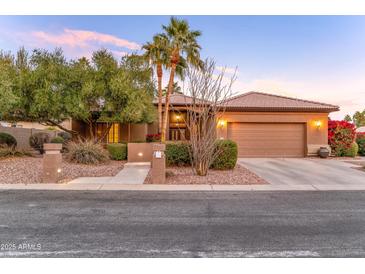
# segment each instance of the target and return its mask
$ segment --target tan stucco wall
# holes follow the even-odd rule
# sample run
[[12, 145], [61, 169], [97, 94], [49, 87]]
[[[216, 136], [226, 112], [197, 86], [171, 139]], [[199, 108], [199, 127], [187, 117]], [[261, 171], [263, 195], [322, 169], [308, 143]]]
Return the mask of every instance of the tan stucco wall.
[[[47, 129], [53, 126], [48, 126], [44, 125], [34, 122], [25, 122], [21, 121], [16, 123], [17, 127], [33, 129], [37, 129], [42, 130]], [[68, 119], [61, 123], [61, 126], [65, 127], [67, 129], [71, 129], [71, 119]], [[55, 127], [53, 128], [57, 129], [59, 128]]]
[[128, 143], [128, 162], [151, 162], [152, 158], [152, 143]]
[[0, 132], [2, 132], [10, 134], [17, 140], [17, 148], [27, 150], [31, 149], [30, 145], [29, 144], [29, 140], [30, 136], [36, 133], [43, 132], [49, 134], [49, 135], [51, 139], [57, 136], [57, 134], [61, 131], [57, 130], [36, 129], [34, 128], [24, 128], [8, 127], [4, 127], [0, 126]]
[[[133, 141], [145, 141], [148, 130], [147, 131], [148, 125], [146, 124], [130, 124], [130, 140]], [[122, 124], [120, 128], [121, 128], [120, 135], [121, 133], [120, 137], [121, 141], [126, 142], [128, 141], [128, 124]]]
[[[218, 125], [217, 132], [217, 137], [227, 139], [227, 127], [228, 123], [233, 122], [262, 123], [304, 123], [306, 126], [306, 135], [307, 151], [309, 145], [313, 150], [313, 147], [327, 145], [328, 141], [327, 139], [328, 133], [328, 113], [302, 113], [280, 112], [225, 112], [220, 119], [224, 121], [224, 126]], [[320, 121], [322, 125], [318, 128], [316, 125], [316, 121]]]

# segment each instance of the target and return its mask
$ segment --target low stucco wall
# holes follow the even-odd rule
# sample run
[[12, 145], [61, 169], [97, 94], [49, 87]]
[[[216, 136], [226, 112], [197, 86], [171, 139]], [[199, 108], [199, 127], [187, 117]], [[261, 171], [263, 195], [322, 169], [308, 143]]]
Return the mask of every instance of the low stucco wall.
[[[285, 112], [227, 112], [219, 118], [225, 122], [223, 126], [218, 126], [217, 131], [217, 137], [225, 139], [228, 137], [228, 123], [238, 122], [249, 123], [304, 123], [306, 134], [305, 138], [306, 146], [305, 145], [306, 155], [310, 155], [314, 151], [319, 148], [328, 144], [328, 113], [307, 113]], [[316, 123], [318, 120], [322, 124], [318, 128]]]
[[128, 143], [128, 162], [151, 162], [152, 160], [152, 147], [153, 143]]
[[4, 127], [0, 126], [0, 132], [4, 132], [12, 135], [17, 141], [17, 148], [22, 149], [28, 150], [32, 148], [30, 147], [29, 142], [29, 137], [33, 134], [40, 132], [44, 132], [50, 135], [50, 139], [58, 135], [56, 134], [61, 131], [44, 130], [28, 128], [26, 128]]

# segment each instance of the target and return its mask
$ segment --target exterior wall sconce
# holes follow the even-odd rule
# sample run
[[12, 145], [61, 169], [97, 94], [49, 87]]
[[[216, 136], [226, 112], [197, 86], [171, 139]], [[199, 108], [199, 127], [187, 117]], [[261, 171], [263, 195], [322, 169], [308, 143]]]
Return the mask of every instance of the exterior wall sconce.
[[141, 153], [140, 151], [138, 154], [139, 157], [142, 157], [143, 155], [142, 151]]
[[317, 129], [320, 129], [322, 125], [322, 122], [320, 120], [316, 120], [314, 123]]
[[226, 121], [224, 120], [219, 120], [218, 122], [218, 126], [222, 128], [226, 125]]

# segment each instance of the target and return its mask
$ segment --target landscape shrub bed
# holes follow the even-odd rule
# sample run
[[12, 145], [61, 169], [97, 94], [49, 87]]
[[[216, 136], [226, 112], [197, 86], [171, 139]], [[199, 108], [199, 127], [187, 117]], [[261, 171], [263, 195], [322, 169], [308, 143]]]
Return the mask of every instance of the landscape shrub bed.
[[56, 135], [60, 137], [64, 140], [64, 143], [66, 143], [72, 139], [72, 135], [70, 133], [62, 131], [63, 132], [60, 132]]
[[7, 146], [0, 146], [0, 158], [15, 157], [31, 156], [32, 155], [28, 152], [15, 149], [17, 148]]
[[181, 143], [167, 143], [166, 145], [166, 149], [165, 153], [166, 157], [166, 162], [167, 166], [184, 166], [189, 165], [191, 164], [191, 160], [189, 152], [189, 144], [180, 142]]
[[4, 132], [0, 132], [0, 145], [5, 145], [9, 147], [15, 147], [17, 146], [17, 142], [15, 138], [10, 134]]
[[328, 143], [330, 146], [333, 153], [337, 156], [346, 156], [351, 149], [351, 145], [354, 143], [355, 135], [355, 127], [353, 124], [346, 121], [328, 121]]
[[345, 156], [350, 157], [356, 157], [358, 154], [359, 147], [357, 143], [355, 142], [353, 142], [350, 146], [350, 148], [348, 148], [345, 154]]
[[50, 135], [44, 132], [39, 132], [30, 136], [29, 141], [30, 146], [41, 153], [42, 155], [44, 152], [44, 151], [43, 147], [44, 143], [49, 143], [50, 139]]
[[[237, 144], [230, 140], [218, 140], [216, 143], [216, 149], [219, 150], [217, 159], [212, 163], [211, 168], [221, 170], [233, 169], [235, 167], [237, 160]], [[189, 143], [178, 142], [180, 143], [167, 143], [165, 153], [167, 166], [186, 166], [191, 165], [191, 159], [189, 151]]]
[[127, 145], [125, 144], [119, 143], [117, 144], [109, 144], [107, 145], [107, 149], [110, 155], [110, 158], [113, 160], [126, 160], [127, 158]]
[[105, 162], [109, 160], [109, 154], [100, 144], [96, 144], [90, 141], [82, 141], [78, 142], [71, 142], [67, 145], [68, 151], [66, 158], [71, 162], [83, 164], [99, 164]]
[[365, 133], [358, 133], [357, 136], [356, 141], [358, 145], [359, 150], [358, 151], [359, 155], [365, 156]]
[[216, 143], [216, 149], [218, 152], [218, 156], [214, 161], [211, 166], [211, 168], [216, 169], [223, 170], [232, 169], [236, 166], [238, 152], [237, 145], [234, 141], [230, 140], [218, 140]]
[[147, 134], [146, 137], [146, 142], [159, 142], [161, 139], [161, 135], [159, 134]]
[[50, 142], [52, 143], [56, 143], [63, 144], [65, 140], [61, 137], [59, 136], [55, 136], [57, 137], [52, 138]]

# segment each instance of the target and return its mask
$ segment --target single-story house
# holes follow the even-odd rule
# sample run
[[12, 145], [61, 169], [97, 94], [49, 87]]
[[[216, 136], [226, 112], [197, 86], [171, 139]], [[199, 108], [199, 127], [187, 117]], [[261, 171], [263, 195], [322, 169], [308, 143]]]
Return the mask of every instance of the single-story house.
[[[304, 157], [316, 153], [321, 146], [328, 146], [327, 136], [328, 132], [327, 124], [329, 112], [339, 111], [339, 106], [328, 104], [258, 92], [250, 92], [230, 98], [227, 103], [225, 111], [222, 115], [217, 127], [217, 139], [230, 139], [238, 143], [238, 157]], [[189, 139], [189, 131], [185, 123], [187, 113], [186, 109], [191, 101], [191, 97], [181, 94], [172, 94], [167, 133], [167, 139], [175, 141]], [[145, 141], [147, 134], [158, 134], [158, 122], [150, 124], [124, 124], [114, 123], [104, 141], [108, 143], [114, 143], [126, 141]], [[72, 121], [72, 129], [78, 131], [87, 138], [88, 132], [87, 125], [78, 121]], [[95, 135], [98, 136], [109, 125], [99, 122], [95, 128]], [[157, 106], [157, 100], [153, 102]]]

